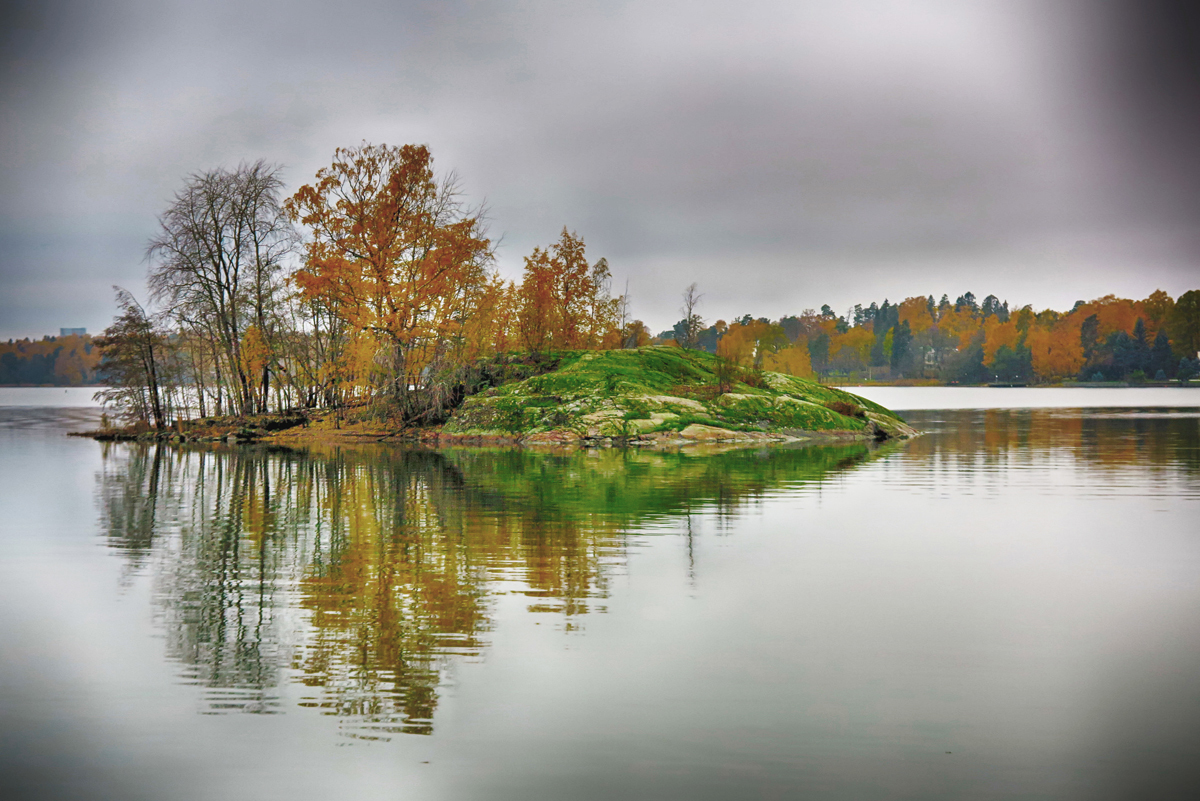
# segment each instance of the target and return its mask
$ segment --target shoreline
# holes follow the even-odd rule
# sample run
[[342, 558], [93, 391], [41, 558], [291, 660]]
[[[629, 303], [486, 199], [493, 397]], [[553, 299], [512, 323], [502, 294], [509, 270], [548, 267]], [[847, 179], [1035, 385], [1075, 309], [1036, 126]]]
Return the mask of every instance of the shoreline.
[[872, 422], [862, 430], [821, 430], [787, 429], [779, 431], [739, 431], [695, 424], [677, 432], [657, 432], [624, 436], [589, 436], [566, 430], [522, 434], [446, 432], [444, 426], [399, 428], [359, 423], [336, 422], [336, 412], [328, 411], [318, 415], [308, 413], [217, 418], [180, 422], [168, 429], [158, 430], [131, 427], [69, 432], [67, 436], [84, 437], [103, 442], [163, 442], [175, 444], [258, 444], [297, 448], [327, 445], [366, 444], [399, 444], [432, 447], [514, 447], [590, 449], [630, 447], [634, 448], [665, 449], [707, 445], [832, 444], [852, 442], [881, 442], [915, 437], [922, 433], [904, 424], [895, 427], [897, 433], [890, 433]]

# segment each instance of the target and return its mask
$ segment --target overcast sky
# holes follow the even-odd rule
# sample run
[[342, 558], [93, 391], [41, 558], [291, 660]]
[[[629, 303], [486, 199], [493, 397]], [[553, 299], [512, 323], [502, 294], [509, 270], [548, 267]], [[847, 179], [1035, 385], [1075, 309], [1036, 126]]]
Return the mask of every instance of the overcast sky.
[[687, 2], [253, 2], [39, 1], [4, 3], [0, 43], [0, 338], [56, 333], [60, 325], [102, 330], [113, 316], [112, 284], [144, 294], [144, 249], [160, 214], [189, 173], [258, 158], [282, 164], [292, 191], [330, 161], [334, 148], [363, 142], [429, 144], [438, 170], [456, 170], [469, 199], [487, 202], [502, 272], [518, 277], [523, 256], [566, 226], [584, 236], [590, 258], [608, 257], [620, 291], [627, 281], [635, 313], [658, 331], [678, 319], [679, 293], [693, 280], [701, 286], [704, 317], [771, 316], [919, 294], [994, 293], [1014, 303], [1059, 308], [1109, 293], [1141, 298], [1160, 287], [1175, 295], [1200, 285], [1200, 16], [1188, 3], [1081, 0], [879, 0]]

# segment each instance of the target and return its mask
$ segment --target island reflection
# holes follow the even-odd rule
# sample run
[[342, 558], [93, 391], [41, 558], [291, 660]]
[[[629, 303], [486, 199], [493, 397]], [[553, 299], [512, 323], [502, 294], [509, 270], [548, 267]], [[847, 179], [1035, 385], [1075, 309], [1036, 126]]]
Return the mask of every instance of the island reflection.
[[262, 448], [183, 448], [160, 445], [109, 445], [98, 478], [102, 531], [127, 562], [129, 577], [149, 573], [154, 583], [155, 606], [170, 658], [181, 664], [184, 679], [206, 688], [203, 711], [281, 712], [292, 702], [282, 698], [288, 684], [303, 685], [299, 704], [338, 718], [345, 735], [363, 738], [432, 733], [439, 686], [455, 660], [481, 655], [493, 624], [493, 597], [507, 592], [529, 596], [528, 612], [554, 614], [566, 629], [576, 629], [581, 615], [602, 610], [610, 575], [624, 563], [626, 537], [704, 512], [729, 520], [744, 506], [775, 492], [792, 491], [862, 462], [873, 450], [860, 443], [836, 447], [779, 448], [696, 454], [616, 450], [554, 454], [515, 449], [437, 451], [371, 446], [305, 452]]

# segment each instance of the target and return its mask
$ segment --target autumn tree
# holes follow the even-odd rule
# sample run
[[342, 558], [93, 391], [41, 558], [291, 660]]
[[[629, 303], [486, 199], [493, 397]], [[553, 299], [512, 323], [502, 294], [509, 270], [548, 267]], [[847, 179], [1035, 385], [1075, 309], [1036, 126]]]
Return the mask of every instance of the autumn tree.
[[557, 242], [547, 248], [535, 247], [533, 253], [526, 258], [523, 278], [518, 290], [517, 325], [524, 348], [533, 354], [556, 349], [590, 349], [621, 346], [621, 337], [618, 325], [621, 301], [610, 296], [611, 277], [606, 259], [600, 258], [593, 266], [587, 263], [584, 239], [564, 227]]
[[763, 365], [766, 370], [807, 378], [812, 378], [814, 374], [808, 345], [805, 340], [801, 339], [773, 351], [768, 351], [764, 354]]
[[788, 347], [792, 344], [787, 338], [781, 325], [746, 317], [742, 321], [731, 324], [718, 343], [717, 355], [740, 367], [761, 370], [768, 354], [774, 354]]
[[1074, 376], [1083, 368], [1085, 361], [1080, 334], [1081, 321], [1077, 315], [1070, 315], [1046, 325], [1039, 324], [1032, 327], [1028, 333], [1026, 344], [1030, 351], [1032, 369], [1038, 378], [1046, 381], [1057, 380]]
[[364, 144], [358, 147], [336, 149], [333, 164], [318, 171], [315, 183], [301, 187], [284, 205], [290, 217], [310, 230], [304, 263], [294, 278], [303, 298], [321, 300], [372, 353], [376, 372], [370, 383], [398, 406], [404, 419], [422, 419], [435, 412], [432, 402], [434, 369], [457, 345], [489, 279], [488, 268], [492, 259], [491, 243], [486, 236], [481, 209], [465, 206], [454, 175], [435, 178], [430, 150], [420, 145], [389, 146]]
[[633, 320], [621, 327], [621, 348], [635, 348], [644, 346], [649, 344], [651, 340], [651, 335], [644, 322], [640, 320]]

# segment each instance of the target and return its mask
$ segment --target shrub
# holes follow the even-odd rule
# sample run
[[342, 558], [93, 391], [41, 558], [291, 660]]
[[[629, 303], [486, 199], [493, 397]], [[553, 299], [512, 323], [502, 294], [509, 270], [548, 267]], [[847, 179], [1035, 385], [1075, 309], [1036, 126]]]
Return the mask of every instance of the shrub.
[[864, 410], [856, 405], [844, 401], [836, 400], [823, 404], [830, 410], [847, 417], [865, 419], [866, 415]]

